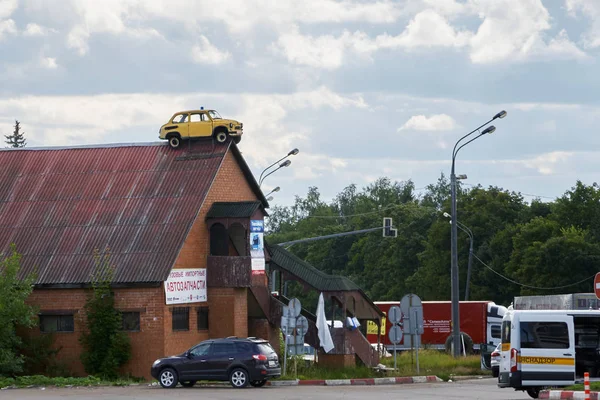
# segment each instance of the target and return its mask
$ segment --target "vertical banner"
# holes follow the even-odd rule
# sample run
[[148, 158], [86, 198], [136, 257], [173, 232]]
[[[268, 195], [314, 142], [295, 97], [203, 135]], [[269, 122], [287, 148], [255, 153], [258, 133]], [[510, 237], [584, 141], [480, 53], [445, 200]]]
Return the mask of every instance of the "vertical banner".
[[250, 249], [252, 269], [252, 274], [255, 275], [265, 274], [264, 243], [264, 220], [250, 220], [250, 233], [249, 237], [250, 243]]

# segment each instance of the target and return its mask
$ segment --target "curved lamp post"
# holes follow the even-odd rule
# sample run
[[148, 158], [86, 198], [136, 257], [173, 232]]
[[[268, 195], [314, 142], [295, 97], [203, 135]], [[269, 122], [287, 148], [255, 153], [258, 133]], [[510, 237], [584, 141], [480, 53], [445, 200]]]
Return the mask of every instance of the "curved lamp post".
[[504, 118], [508, 113], [503, 110], [497, 114], [491, 119], [477, 128], [462, 137], [455, 143], [452, 154], [451, 179], [451, 222], [452, 226], [451, 233], [451, 289], [452, 311], [452, 321], [453, 353], [454, 357], [460, 356], [460, 324], [459, 301], [458, 257], [457, 252], [457, 229], [458, 231], [456, 204], [456, 187], [455, 160], [458, 153], [463, 147], [483, 136], [494, 132], [496, 128], [493, 126], [489, 126], [473, 138], [458, 146], [462, 141], [488, 124], [497, 119]]
[[[295, 148], [289, 152], [288, 153], [288, 154], [270, 165], [262, 171], [259, 178], [259, 182], [261, 182], [262, 182], [263, 178], [263, 174], [272, 167], [274, 166], [288, 157], [293, 156], [291, 155], [296, 155], [299, 153], [299, 149], [297, 148]], [[259, 184], [260, 187], [260, 183]]]
[[271, 191], [264, 196], [267, 197], [273, 193], [278, 192], [280, 191], [280, 187], [278, 186], [276, 187]]
[[259, 182], [259, 186], [261, 186], [263, 181], [270, 175], [282, 168], [287, 167], [291, 164], [291, 160], [286, 160], [278, 166], [279, 167], [275, 169], [264, 176]]

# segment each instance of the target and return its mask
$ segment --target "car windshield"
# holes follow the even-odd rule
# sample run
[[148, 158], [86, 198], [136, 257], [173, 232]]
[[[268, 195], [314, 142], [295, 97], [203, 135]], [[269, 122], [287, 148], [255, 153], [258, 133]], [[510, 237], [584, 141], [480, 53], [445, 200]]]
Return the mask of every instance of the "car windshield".
[[209, 110], [208, 113], [212, 119], [222, 119], [222, 118], [218, 112], [214, 110]]

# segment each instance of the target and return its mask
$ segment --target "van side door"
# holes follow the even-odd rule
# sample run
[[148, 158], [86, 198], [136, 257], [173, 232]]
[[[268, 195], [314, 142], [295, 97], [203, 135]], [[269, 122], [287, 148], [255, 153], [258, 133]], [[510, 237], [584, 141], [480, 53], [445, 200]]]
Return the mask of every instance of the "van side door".
[[558, 386], [575, 384], [575, 361], [574, 328], [573, 317], [566, 315], [537, 314], [531, 315], [521, 314], [520, 323], [518, 323], [520, 348], [518, 359], [521, 371], [522, 386]]

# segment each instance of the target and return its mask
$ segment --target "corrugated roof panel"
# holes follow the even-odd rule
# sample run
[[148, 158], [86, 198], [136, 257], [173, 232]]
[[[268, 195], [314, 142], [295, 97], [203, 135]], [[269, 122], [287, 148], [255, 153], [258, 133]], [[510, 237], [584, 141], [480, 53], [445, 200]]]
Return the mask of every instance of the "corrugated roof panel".
[[87, 283], [94, 268], [93, 250], [109, 246], [116, 269], [115, 282], [158, 282], [166, 279], [190, 227], [194, 220], [227, 150], [227, 146], [197, 142], [173, 151], [166, 145], [129, 145], [117, 146], [8, 150], [0, 151], [0, 165], [7, 165], [0, 175], [0, 249], [8, 249], [11, 242], [15, 242], [22, 256], [22, 275], [37, 270], [39, 284]]

